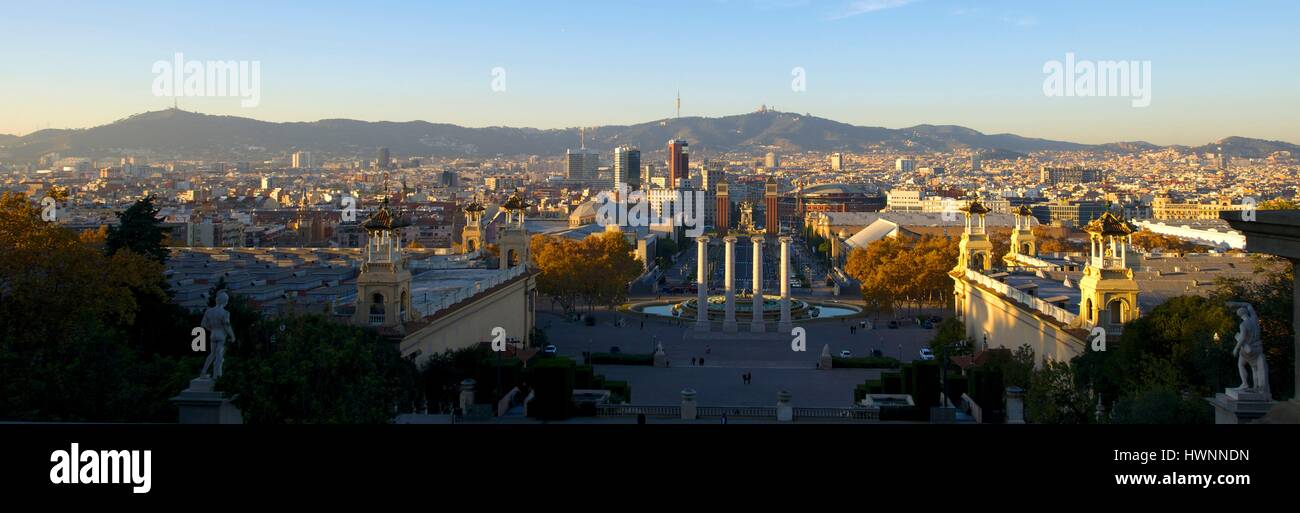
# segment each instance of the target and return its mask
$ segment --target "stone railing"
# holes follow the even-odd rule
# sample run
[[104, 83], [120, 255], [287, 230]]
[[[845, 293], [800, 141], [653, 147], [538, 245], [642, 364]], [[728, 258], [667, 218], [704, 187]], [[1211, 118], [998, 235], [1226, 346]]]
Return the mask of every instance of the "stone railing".
[[870, 420], [879, 420], [879, 408], [853, 407], [794, 407], [794, 415], [795, 419], [806, 418], [835, 419]]
[[1007, 284], [985, 275], [972, 269], [966, 269], [965, 276], [969, 280], [1010, 298], [1053, 318], [1068, 326], [1076, 325], [1079, 320], [1077, 315], [1064, 309], [1023, 291], [1014, 288]]
[[751, 406], [703, 406], [698, 408], [698, 417], [721, 417], [724, 415], [735, 418], [767, 418], [776, 419], [777, 413], [777, 407]]
[[681, 418], [681, 407], [678, 405], [656, 405], [646, 406], [624, 405], [597, 405], [596, 410], [596, 417], [603, 417], [635, 416], [643, 414], [649, 417], [658, 417]]

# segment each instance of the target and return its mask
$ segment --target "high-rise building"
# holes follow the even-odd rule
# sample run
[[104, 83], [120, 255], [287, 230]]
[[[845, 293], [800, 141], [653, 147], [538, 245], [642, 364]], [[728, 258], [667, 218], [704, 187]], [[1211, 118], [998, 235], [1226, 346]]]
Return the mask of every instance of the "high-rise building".
[[716, 226], [717, 204], [717, 185], [726, 180], [726, 174], [723, 162], [707, 162], [702, 170], [701, 181], [701, 189], [705, 191], [705, 226]]
[[381, 169], [389, 169], [391, 165], [391, 161], [389, 149], [386, 147], [381, 147], [377, 149], [376, 164], [376, 168]]
[[765, 231], [767, 235], [778, 235], [780, 231], [780, 212], [776, 179], [773, 177], [768, 179], [765, 185], [764, 199], [765, 203]]
[[730, 222], [731, 204], [728, 189], [728, 183], [724, 181], [717, 184], [716, 189], [716, 212], [715, 217], [716, 221], [714, 225], [716, 231], [722, 235], [726, 235], [730, 229]]
[[689, 179], [689, 155], [688, 144], [685, 140], [679, 139], [669, 140], [667, 146], [669, 158], [668, 162], [669, 166], [668, 180], [667, 184], [668, 188], [674, 189], [679, 187], [679, 182]]
[[895, 165], [896, 171], [905, 172], [912, 172], [915, 168], [915, 160], [907, 158], [900, 158], [896, 160]]
[[292, 154], [292, 167], [298, 169], [305, 169], [313, 167], [313, 165], [310, 152], [299, 151]]
[[982, 158], [978, 155], [973, 155], [970, 157], [971, 161], [971, 166], [972, 170], [977, 172], [982, 170]]
[[441, 172], [440, 177], [440, 186], [451, 188], [459, 187], [459, 176], [457, 172], [450, 169], [448, 169]]
[[780, 167], [781, 163], [780, 156], [774, 152], [768, 152], [765, 157], [765, 167], [771, 169], [775, 169]]
[[599, 163], [598, 154], [582, 148], [577, 150], [567, 150], [566, 155], [566, 178], [570, 180], [593, 180], [597, 177]]
[[842, 153], [837, 152], [830, 155], [830, 164], [833, 171], [843, 171], [844, 157]]
[[641, 155], [639, 150], [628, 146], [619, 146], [614, 153], [614, 185], [616, 191], [621, 191], [624, 185], [629, 191], [641, 189]]

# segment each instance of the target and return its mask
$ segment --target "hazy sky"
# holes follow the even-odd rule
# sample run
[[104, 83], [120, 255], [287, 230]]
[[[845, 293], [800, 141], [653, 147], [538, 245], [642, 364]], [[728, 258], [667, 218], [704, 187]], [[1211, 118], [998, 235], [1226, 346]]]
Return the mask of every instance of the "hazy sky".
[[[261, 99], [258, 107], [242, 108], [238, 98], [180, 98], [182, 109], [276, 121], [312, 121], [324, 118], [406, 121], [415, 119], [475, 126], [505, 125], [547, 128], [638, 123], [672, 116], [675, 91], [681, 90], [683, 115], [717, 116], [750, 112], [761, 104], [855, 124], [896, 128], [920, 124], [958, 124], [982, 131], [1097, 143], [1123, 140], [1199, 144], [1231, 135], [1300, 141], [1300, 3], [1292, 0], [1089, 2], [911, 0], [479, 1], [454, 2], [316, 2], [262, 1], [181, 2], [27, 1], [0, 0], [0, 133], [25, 134], [43, 128], [83, 128], [172, 105], [173, 98], [153, 96], [153, 64], [181, 52], [187, 59], [260, 61]], [[1045, 62], [1064, 59], [1068, 51], [1081, 60], [1151, 61], [1151, 106], [1135, 109], [1128, 98], [1047, 97], [1043, 92]], [[505, 92], [492, 91], [492, 68], [505, 69]], [[793, 68], [806, 70], [806, 91], [792, 91]]]

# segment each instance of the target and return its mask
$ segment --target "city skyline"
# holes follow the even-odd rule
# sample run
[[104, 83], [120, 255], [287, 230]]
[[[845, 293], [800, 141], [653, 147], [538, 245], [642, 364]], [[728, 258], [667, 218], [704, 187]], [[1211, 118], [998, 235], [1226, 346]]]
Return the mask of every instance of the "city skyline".
[[[1024, 2], [1002, 2], [987, 6], [939, 0], [769, 1], [582, 5], [561, 9], [518, 2], [477, 5], [406, 6], [381, 2], [360, 13], [341, 3], [274, 5], [233, 4], [226, 10], [144, 3], [111, 7], [77, 2], [29, 6], [0, 22], [11, 41], [40, 41], [33, 51], [1, 50], [15, 74], [5, 80], [9, 94], [0, 96], [0, 134], [25, 135], [40, 129], [97, 127], [132, 114], [171, 107], [278, 122], [303, 122], [332, 118], [396, 121], [423, 120], [473, 127], [496, 126], [551, 128], [623, 125], [673, 117], [679, 90], [682, 116], [716, 117], [750, 112], [761, 104], [863, 126], [961, 125], [987, 133], [1007, 133], [1090, 144], [1138, 140], [1159, 144], [1199, 145], [1229, 136], [1300, 141], [1300, 122], [1277, 114], [1300, 109], [1300, 101], [1287, 90], [1300, 73], [1291, 62], [1298, 44], [1285, 36], [1300, 7], [1276, 1], [1242, 6], [1215, 4], [1169, 10], [1159, 3], [1083, 11]], [[154, 96], [152, 65], [179, 53], [187, 59], [260, 62], [262, 70], [260, 103], [244, 108], [237, 98]], [[1044, 94], [1045, 64], [1071, 56], [1096, 61], [1151, 61], [1151, 105], [1135, 109], [1125, 97], [1050, 97]], [[63, 31], [41, 31], [39, 20], [62, 19]]]

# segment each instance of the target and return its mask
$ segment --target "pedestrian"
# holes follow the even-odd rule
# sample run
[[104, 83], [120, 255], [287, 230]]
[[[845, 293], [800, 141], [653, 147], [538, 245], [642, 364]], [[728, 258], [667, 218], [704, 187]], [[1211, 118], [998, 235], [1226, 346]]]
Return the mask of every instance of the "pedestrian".
[[704, 365], [704, 361], [703, 357], [700, 357], [699, 360], [699, 366], [703, 366]]
[[644, 327], [645, 323], [643, 318], [640, 322], [640, 330], [644, 331]]
[[693, 356], [691, 360], [692, 366], [695, 366], [696, 364], [696, 358], [694, 357]]
[[726, 413], [723, 413], [721, 419], [721, 424], [727, 424], [728, 421]]

